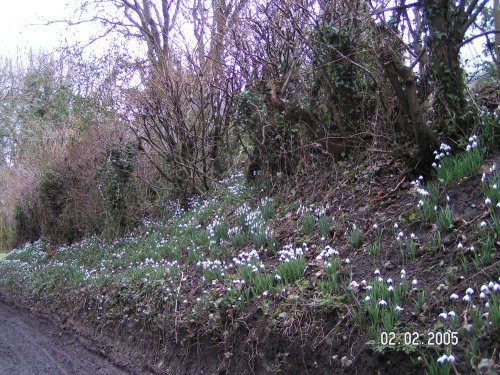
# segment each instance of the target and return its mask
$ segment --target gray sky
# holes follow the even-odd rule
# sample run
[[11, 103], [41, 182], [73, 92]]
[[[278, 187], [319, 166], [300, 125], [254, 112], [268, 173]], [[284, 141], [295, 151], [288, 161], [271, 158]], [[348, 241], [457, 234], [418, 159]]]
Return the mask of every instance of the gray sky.
[[2, 6], [2, 11], [0, 14], [0, 54], [11, 56], [15, 55], [18, 48], [22, 51], [31, 47], [37, 49], [41, 47], [48, 50], [59, 45], [63, 36], [61, 32], [63, 28], [62, 25], [48, 27], [36, 26], [27, 26], [29, 25], [43, 22], [43, 18], [47, 19], [54, 18], [61, 18], [68, 14], [65, 12], [67, 0], [48, 0], [44, 1], [36, 0], [4, 0]]

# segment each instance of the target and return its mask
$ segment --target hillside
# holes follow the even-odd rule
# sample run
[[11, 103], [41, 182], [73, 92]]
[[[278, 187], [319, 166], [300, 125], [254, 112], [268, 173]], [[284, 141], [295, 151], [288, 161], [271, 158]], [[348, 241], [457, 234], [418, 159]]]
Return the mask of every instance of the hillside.
[[169, 201], [154, 220], [144, 220], [137, 230], [111, 242], [95, 236], [67, 246], [52, 247], [41, 240], [18, 247], [0, 262], [0, 290], [12, 300], [22, 301], [36, 311], [54, 314], [64, 324], [79, 328], [102, 342], [103, 352], [112, 355], [116, 351], [127, 351], [134, 371], [170, 374], [395, 374], [404, 371], [408, 374], [497, 373], [499, 368], [500, 316], [500, 267], [498, 250], [500, 242], [500, 151], [494, 148], [487, 152], [480, 137], [470, 137], [466, 150], [450, 155], [445, 145], [437, 152], [434, 176], [425, 181], [408, 168], [408, 161], [389, 153], [338, 162], [308, 175], [287, 179], [272, 189], [262, 177], [248, 183], [240, 172], [228, 175], [208, 197], [191, 199], [185, 208]]

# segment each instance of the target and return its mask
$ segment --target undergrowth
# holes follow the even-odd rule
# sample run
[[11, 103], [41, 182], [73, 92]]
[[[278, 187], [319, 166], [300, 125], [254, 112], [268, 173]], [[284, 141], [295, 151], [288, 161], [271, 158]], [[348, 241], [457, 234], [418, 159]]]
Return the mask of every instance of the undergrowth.
[[[455, 185], [474, 177], [485, 156], [477, 138], [472, 138], [467, 152], [453, 156], [444, 145], [437, 155], [437, 181], [425, 184], [422, 178], [413, 181], [409, 196], [418, 214], [416, 221], [397, 222], [409, 212], [382, 222], [370, 216], [360, 225], [349, 224], [359, 221], [327, 205], [298, 203], [298, 210], [287, 210], [288, 196], [269, 196], [256, 185], [247, 184], [240, 173], [224, 179], [229, 195], [190, 200], [188, 209], [171, 210], [163, 219], [144, 220], [136, 230], [113, 241], [107, 241], [95, 236], [70, 245], [52, 249], [42, 241], [27, 243], [0, 260], [0, 289], [44, 302], [55, 310], [82, 311], [90, 322], [101, 325], [140, 327], [145, 336], [176, 334], [181, 328], [193, 334], [210, 334], [223, 343], [227, 338], [227, 331], [237, 320], [248, 317], [253, 305], [258, 305], [272, 328], [292, 338], [295, 328], [311, 337], [315, 336], [307, 327], [314, 325], [320, 333], [319, 342], [332, 342], [325, 328], [342, 324], [346, 332], [355, 332], [360, 341], [378, 352], [402, 351], [430, 374], [447, 374], [452, 366], [467, 370], [494, 356], [494, 340], [500, 336], [500, 285], [497, 246], [499, 237], [500, 179], [494, 163], [482, 176], [477, 196], [485, 210], [477, 219], [464, 223], [457, 220], [459, 206], [448, 195]], [[432, 336], [456, 331], [458, 343], [434, 343]], [[479, 348], [476, 343], [481, 340], [490, 344]], [[465, 357], [467, 352], [475, 353], [471, 359]]]

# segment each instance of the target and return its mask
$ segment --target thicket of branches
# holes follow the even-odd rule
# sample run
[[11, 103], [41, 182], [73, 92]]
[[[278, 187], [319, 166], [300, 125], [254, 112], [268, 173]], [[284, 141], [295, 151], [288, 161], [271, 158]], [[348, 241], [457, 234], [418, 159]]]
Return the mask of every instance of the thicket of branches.
[[[106, 227], [112, 236], [126, 231], [149, 209], [169, 197], [184, 200], [193, 194], [203, 195], [215, 186], [227, 170], [248, 166], [248, 179], [259, 172], [268, 177], [296, 174], [312, 158], [328, 164], [386, 138], [414, 144], [418, 169], [428, 171], [440, 136], [457, 142], [478, 124], [478, 107], [468, 100], [464, 73], [460, 60], [460, 48], [481, 36], [487, 41], [485, 52], [496, 63], [493, 41], [492, 9], [487, 0], [355, 1], [290, 0], [284, 1], [236, 0], [88, 0], [77, 3], [79, 19], [61, 20], [73, 27], [89, 21], [100, 25], [101, 37], [115, 33], [124, 37], [124, 43], [139, 43], [145, 52], [134, 57], [111, 53], [102, 60], [88, 60], [66, 48], [64, 58], [51, 59], [33, 54], [22, 67], [6, 59], [1, 63], [0, 104], [4, 173], [3, 228], [17, 225], [17, 242], [47, 236], [57, 241], [70, 241]], [[12, 237], [7, 231], [2, 241]]]

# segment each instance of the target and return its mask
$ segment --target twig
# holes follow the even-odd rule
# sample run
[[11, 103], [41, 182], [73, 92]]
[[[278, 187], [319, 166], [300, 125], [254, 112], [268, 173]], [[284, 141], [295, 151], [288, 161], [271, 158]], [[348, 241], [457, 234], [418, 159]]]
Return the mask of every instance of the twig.
[[397, 191], [404, 182], [406, 180], [406, 176], [394, 187], [396, 188], [391, 189], [391, 191], [383, 196], [381, 197], [376, 199], [376, 202], [383, 200], [392, 194]]

